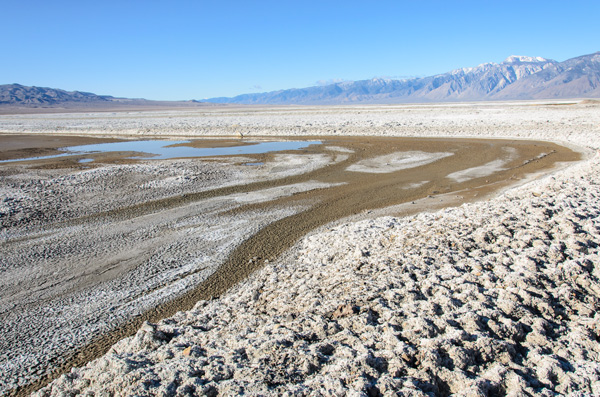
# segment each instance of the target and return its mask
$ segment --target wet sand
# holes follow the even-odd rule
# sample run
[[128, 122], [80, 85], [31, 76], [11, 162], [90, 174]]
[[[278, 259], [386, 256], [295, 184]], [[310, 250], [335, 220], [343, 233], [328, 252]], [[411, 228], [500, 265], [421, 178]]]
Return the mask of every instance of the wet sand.
[[83, 136], [43, 135], [33, 136], [24, 134], [0, 135], [0, 161], [26, 158], [33, 157], [58, 155], [62, 152], [58, 149], [68, 146], [84, 145], [92, 143], [103, 143], [114, 142], [116, 139], [104, 138], [92, 138]]
[[[153, 227], [145, 218], [192, 212], [196, 210], [195, 204], [210, 200], [302, 185], [318, 180], [320, 188], [303, 188], [290, 194], [224, 206], [219, 211], [219, 216], [252, 220], [258, 214], [272, 213], [281, 208], [294, 208], [293, 213], [269, 219], [259, 230], [249, 230], [236, 246], [231, 248], [216, 269], [194, 287], [181, 290], [174, 296], [153, 301], [150, 308], [125, 316], [125, 320], [112, 321], [110, 326], [58, 356], [47, 356], [48, 364], [40, 363], [37, 380], [19, 389], [19, 393], [29, 393], [74, 366], [79, 366], [105, 353], [118, 339], [134, 334], [144, 321], [154, 322], [180, 311], [192, 308], [197, 301], [219, 296], [269, 261], [273, 261], [311, 230], [343, 218], [364, 216], [366, 212], [405, 203], [431, 201], [431, 206], [436, 206], [436, 196], [445, 196], [444, 205], [456, 205], [473, 198], [487, 196], [498, 190], [522, 180], [526, 175], [550, 169], [558, 163], [577, 160], [580, 154], [552, 143], [517, 140], [437, 139], [364, 137], [306, 137], [324, 142], [293, 153], [302, 156], [326, 156], [329, 160], [320, 167], [281, 177], [276, 174], [215, 189], [203, 184], [199, 192], [192, 189], [182, 194], [172, 193], [142, 198], [108, 209], [73, 212], [64, 217], [56, 216], [65, 208], [55, 208], [56, 212], [40, 219], [22, 219], [12, 227], [19, 227], [18, 237], [11, 237], [11, 225], [7, 226], [3, 245], [13, 252], [30, 249], [25, 242], [37, 233], [67, 231], [73, 228], [85, 230], [90, 239], [103, 238], [92, 231], [100, 225], [104, 227], [129, 221], [137, 223], [127, 233], [146, 227]], [[80, 276], [72, 275], [65, 281], [54, 282], [53, 288], [62, 292], [39, 299], [34, 305], [46, 305], [110, 280], [118, 279], [150, 258], [142, 254], [139, 259], [128, 258], [124, 267], [114, 270], [114, 257], [107, 262], [97, 261], [94, 269], [85, 268]], [[92, 163], [78, 163], [78, 157], [41, 160], [25, 165], [16, 172], [14, 163], [1, 165], [3, 174], [14, 176], [15, 172], [26, 173], [30, 170], [61, 170], [67, 174], [117, 164], [124, 167], [153, 161], [147, 160], [125, 159], [132, 153], [96, 154]], [[36, 153], [37, 141], [45, 154], [53, 154], [59, 147], [96, 141], [90, 137], [0, 136], [0, 157], [15, 158]], [[373, 167], [373, 159], [387, 155], [377, 166], [380, 171], [389, 171], [394, 159], [406, 151], [423, 155], [445, 153], [445, 157], [411, 168], [387, 172], [358, 172], [347, 169], [368, 159]], [[277, 152], [262, 155], [242, 156], [239, 161], [271, 164], [271, 170], [286, 166]], [[238, 144], [238, 139], [217, 140], [196, 140], [191, 145], [204, 146], [224, 146]], [[480, 168], [472, 178], [448, 178], [452, 173]], [[108, 240], [104, 246], [101, 241], [92, 246], [78, 247], [100, 252], [111, 248]], [[72, 270], [76, 263], [66, 255], [58, 254], [59, 262]], [[192, 162], [218, 163], [221, 159], [194, 159]], [[19, 312], [19, 302], [13, 298], [11, 311]], [[11, 290], [3, 290], [3, 301], [10, 300]], [[489, 163], [503, 159], [502, 167], [490, 167]], [[177, 240], [175, 233], [166, 241], [170, 244]], [[422, 205], [415, 204], [414, 212], [422, 210]], [[206, 270], [198, 268], [185, 276]], [[125, 192], [115, 190], [110, 195], [119, 195]], [[488, 163], [488, 172], [480, 171]], [[135, 240], [132, 247], [144, 241]], [[104, 137], [103, 142], [116, 140]], [[10, 337], [5, 336], [5, 342], [10, 343]]]

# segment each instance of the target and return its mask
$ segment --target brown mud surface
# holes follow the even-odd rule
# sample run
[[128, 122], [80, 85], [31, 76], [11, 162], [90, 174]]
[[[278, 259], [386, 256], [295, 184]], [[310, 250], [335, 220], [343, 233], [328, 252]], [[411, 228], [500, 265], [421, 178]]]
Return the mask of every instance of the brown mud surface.
[[[453, 197], [442, 205], [458, 205], [471, 199], [485, 197], [524, 178], [528, 175], [551, 169], [560, 163], [578, 160], [581, 155], [566, 148], [552, 143], [517, 140], [489, 140], [467, 139], [352, 137], [310, 137], [306, 139], [322, 141], [322, 145], [313, 145], [294, 153], [326, 153], [334, 156], [348, 156], [343, 160], [303, 174], [163, 198], [65, 221], [74, 225], [86, 224], [91, 218], [109, 221], [137, 218], [205, 199], [312, 181], [334, 184], [330, 187], [303, 192], [269, 201], [240, 206], [228, 211], [233, 215], [254, 210], [310, 203], [309, 208], [265, 226], [236, 248], [224, 263], [201, 284], [179, 296], [131, 319], [107, 334], [101, 335], [69, 357], [52, 371], [34, 383], [12, 392], [19, 395], [25, 395], [38, 389], [74, 366], [80, 366], [106, 353], [115, 342], [136, 332], [144, 321], [154, 322], [178, 312], [191, 309], [197, 301], [217, 297], [261, 267], [267, 261], [273, 261], [310, 231], [339, 219], [360, 215], [369, 211], [432, 198], [443, 195]], [[60, 147], [100, 142], [97, 138], [36, 136], [35, 148], [28, 146], [26, 137], [19, 138], [0, 136], [0, 159], [12, 159], [25, 156], [55, 154]], [[408, 151], [431, 153], [448, 152], [454, 154], [418, 167], [383, 173], [353, 172], [346, 168], [363, 160], [394, 153]], [[484, 165], [506, 156], [507, 150], [517, 154], [507, 160], [501, 169], [484, 176], [475, 177], [460, 182], [447, 176], [459, 171]], [[62, 159], [37, 161], [32, 167], [94, 167], [94, 163], [79, 165], [72, 160]], [[190, 144], [198, 147], [240, 144], [243, 140], [228, 139], [216, 141], [199, 139]], [[119, 162], [138, 161], [104, 153], [96, 160]], [[251, 156], [261, 162], [273, 161], [274, 153]], [[422, 205], [415, 205], [414, 213], [423, 210]], [[102, 142], [116, 141], [108, 138]]]
[[0, 134], [0, 161], [9, 160], [14, 160], [32, 157], [49, 156], [58, 155], [62, 153], [59, 149], [64, 147], [82, 145], [94, 143], [106, 143], [119, 141], [117, 139], [103, 138], [95, 138], [76, 136], [67, 136], [39, 135], [35, 136], [24, 134]]

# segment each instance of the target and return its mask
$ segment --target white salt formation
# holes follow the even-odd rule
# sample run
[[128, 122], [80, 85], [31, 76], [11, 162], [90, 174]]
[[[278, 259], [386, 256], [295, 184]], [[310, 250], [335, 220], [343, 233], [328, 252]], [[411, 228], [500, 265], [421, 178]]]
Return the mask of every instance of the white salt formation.
[[305, 238], [290, 257], [267, 267], [220, 299], [199, 302], [193, 310], [144, 327], [133, 337], [121, 341], [105, 356], [57, 380], [38, 395], [97, 392], [121, 395], [162, 395], [198, 391], [205, 394], [292, 395], [394, 394], [423, 395], [427, 393], [464, 395], [573, 393], [600, 394], [599, 298], [600, 186], [600, 165], [597, 157], [588, 163], [510, 192], [494, 200], [401, 219], [389, 217], [343, 225]]
[[[307, 395], [453, 395], [474, 396], [497, 395], [600, 395], [600, 156], [596, 153], [576, 165], [510, 190], [493, 199], [404, 218], [385, 217], [324, 228], [304, 238], [286, 256], [268, 265], [219, 299], [198, 302], [194, 309], [153, 324], [145, 324], [134, 336], [120, 341], [104, 356], [61, 377], [36, 395]], [[441, 105], [428, 116], [418, 107], [413, 108], [425, 125], [407, 133], [400, 117], [389, 108], [361, 110], [346, 130], [367, 131], [392, 135], [465, 135], [519, 137], [564, 141], [599, 150], [600, 108], [595, 105], [535, 106], [527, 105]], [[298, 115], [282, 115], [283, 124], [296, 124]], [[266, 127], [267, 123], [257, 115], [241, 117]], [[330, 123], [317, 115], [310, 123]], [[408, 125], [417, 119], [407, 116]]]
[[363, 160], [351, 165], [346, 169], [349, 171], [371, 173], [388, 173], [401, 170], [419, 167], [449, 156], [454, 154], [448, 152], [434, 153], [427, 153], [419, 151], [408, 151], [379, 156], [371, 159]]

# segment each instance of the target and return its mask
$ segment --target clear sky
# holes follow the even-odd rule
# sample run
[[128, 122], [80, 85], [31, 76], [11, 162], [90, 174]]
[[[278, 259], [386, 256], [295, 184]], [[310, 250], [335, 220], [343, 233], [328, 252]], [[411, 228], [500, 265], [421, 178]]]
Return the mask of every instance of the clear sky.
[[410, 1], [286, 1], [228, 1], [162, 1], [142, 0], [61, 1], [1, 0], [0, 84], [13, 83], [91, 92], [122, 97], [173, 100], [197, 99], [311, 86], [339, 80], [359, 80], [377, 77], [402, 78], [427, 76], [488, 62], [500, 62], [510, 55], [541, 56], [559, 61], [600, 51], [600, 1], [507, 0], [447, 1], [414, 0]]

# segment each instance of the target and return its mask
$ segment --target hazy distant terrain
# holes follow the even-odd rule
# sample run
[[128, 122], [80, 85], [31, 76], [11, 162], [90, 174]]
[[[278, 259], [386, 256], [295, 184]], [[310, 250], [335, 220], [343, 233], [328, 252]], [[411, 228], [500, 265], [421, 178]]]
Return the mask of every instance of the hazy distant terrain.
[[143, 99], [118, 98], [106, 95], [97, 95], [92, 93], [75, 91], [67, 91], [53, 88], [28, 86], [17, 84], [0, 85], [0, 112], [28, 112], [28, 110], [38, 110], [43, 109], [49, 111], [74, 110], [117, 110], [167, 108], [194, 107], [206, 105], [196, 101], [154, 101]]
[[559, 62], [539, 57], [511, 56], [501, 63], [487, 63], [471, 68], [464, 68], [429, 77], [400, 80], [384, 79], [374, 79], [339, 83], [323, 86], [242, 95], [231, 98], [213, 98], [206, 101], [216, 103], [265, 104], [312, 104], [389, 103], [496, 100], [531, 99], [586, 98], [600, 97], [600, 52]]
[[421, 78], [399, 80], [375, 78], [369, 80], [349, 81], [322, 86], [241, 95], [230, 98], [224, 97], [208, 99], [202, 102], [194, 100], [184, 101], [154, 101], [143, 99], [118, 98], [106, 95], [97, 95], [92, 93], [40, 87], [32, 87], [15, 84], [0, 85], [0, 113], [43, 112], [106, 110], [143, 110], [206, 106], [217, 104], [317, 105], [406, 103], [460, 101], [550, 99], [571, 98], [600, 98], [600, 52], [559, 62], [539, 57], [511, 56], [501, 63], [486, 63], [475, 67], [458, 69], [443, 74]]

